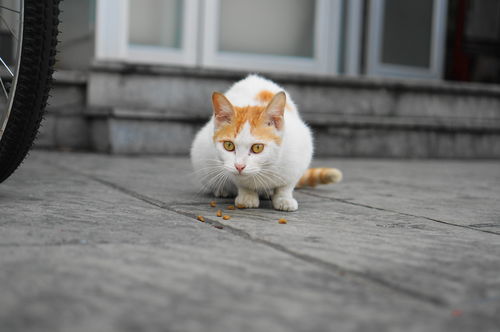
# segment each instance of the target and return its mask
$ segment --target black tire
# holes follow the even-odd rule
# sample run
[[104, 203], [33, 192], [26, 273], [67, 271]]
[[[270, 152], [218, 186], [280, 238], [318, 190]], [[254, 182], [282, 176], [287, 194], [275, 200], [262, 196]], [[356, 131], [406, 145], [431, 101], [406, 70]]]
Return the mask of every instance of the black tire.
[[46, 104], [51, 83], [55, 59], [59, 19], [59, 0], [24, 0], [24, 12], [23, 35], [21, 50], [21, 59], [19, 65], [19, 72], [15, 89], [11, 111], [5, 130], [0, 141], [0, 183], [9, 177], [18, 167], [24, 159], [36, 138]]

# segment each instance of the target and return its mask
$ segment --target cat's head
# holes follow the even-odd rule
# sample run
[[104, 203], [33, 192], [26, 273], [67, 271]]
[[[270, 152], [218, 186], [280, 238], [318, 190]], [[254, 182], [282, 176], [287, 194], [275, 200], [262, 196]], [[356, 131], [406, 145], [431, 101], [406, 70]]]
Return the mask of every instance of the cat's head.
[[225, 169], [236, 176], [241, 176], [257, 174], [264, 168], [273, 164], [279, 152], [282, 139], [284, 124], [284, 111], [286, 104], [286, 96], [284, 92], [280, 92], [274, 95], [267, 106], [253, 106], [241, 107], [233, 106], [229, 100], [221, 93], [215, 92], [212, 96], [212, 103], [214, 114], [214, 134], [213, 138], [217, 151], [219, 159], [223, 161]]

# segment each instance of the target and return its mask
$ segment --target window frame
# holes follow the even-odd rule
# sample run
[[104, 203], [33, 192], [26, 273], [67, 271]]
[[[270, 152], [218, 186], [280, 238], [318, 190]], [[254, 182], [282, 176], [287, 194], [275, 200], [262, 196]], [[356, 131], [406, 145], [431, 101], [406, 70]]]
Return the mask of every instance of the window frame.
[[346, 7], [345, 34], [344, 51], [344, 69], [343, 73], [348, 76], [352, 76], [356, 77], [361, 75], [361, 59], [363, 32], [363, 16], [364, 0], [343, 0]]
[[99, 60], [116, 60], [131, 63], [175, 65], [195, 66], [197, 62], [198, 29], [197, 24], [199, 13], [199, 0], [184, 0], [184, 4], [182, 22], [180, 48], [173, 48], [157, 46], [135, 45], [129, 43], [129, 2], [134, 0], [97, 0], [97, 6], [96, 29], [96, 58]]
[[209, 68], [236, 69], [242, 69], [242, 63], [246, 64], [243, 69], [256, 71], [301, 73], [330, 75], [339, 73], [340, 38], [342, 0], [319, 0], [315, 9], [314, 48], [314, 58], [305, 58], [290, 56], [256, 54], [218, 51], [218, 16], [220, 12], [220, 0], [204, 0], [203, 5], [203, 42], [201, 56], [201, 66]]
[[381, 59], [382, 45], [382, 33], [384, 17], [383, 9], [385, 4], [385, 0], [372, 0], [369, 5], [368, 22], [368, 33], [366, 59], [366, 72], [367, 76], [377, 76], [428, 79], [441, 79], [443, 75], [444, 49], [446, 26], [447, 0], [433, 0], [433, 13], [431, 35], [430, 60], [430, 64], [428, 68], [412, 66], [382, 63]]

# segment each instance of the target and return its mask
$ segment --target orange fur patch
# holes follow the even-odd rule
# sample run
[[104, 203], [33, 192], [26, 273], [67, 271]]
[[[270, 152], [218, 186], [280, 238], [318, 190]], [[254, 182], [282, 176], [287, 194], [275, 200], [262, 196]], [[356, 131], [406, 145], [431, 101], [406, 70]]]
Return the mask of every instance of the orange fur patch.
[[[272, 92], [268, 90], [262, 90], [257, 94], [255, 98], [256, 100], [261, 102], [266, 105], [271, 101], [275, 94]], [[291, 106], [287, 103], [286, 104], [285, 109], [289, 111], [293, 110], [292, 109]]]
[[342, 177], [342, 173], [338, 169], [330, 168], [308, 168], [303, 175], [297, 184], [295, 188], [307, 187], [305, 186], [314, 187], [319, 184], [324, 184], [335, 183], [341, 181]]
[[263, 114], [266, 108], [262, 106], [254, 106], [238, 107], [234, 106], [233, 108], [235, 113], [230, 123], [221, 126], [214, 134], [213, 140], [234, 139], [241, 130], [247, 121], [250, 125], [250, 130], [252, 135], [265, 141], [274, 141], [278, 144], [281, 144], [281, 138], [276, 133], [274, 127], [267, 125], [265, 117]]
[[270, 102], [273, 97], [274, 97], [274, 93], [268, 90], [262, 90], [257, 94], [256, 99], [261, 102], [266, 103]]

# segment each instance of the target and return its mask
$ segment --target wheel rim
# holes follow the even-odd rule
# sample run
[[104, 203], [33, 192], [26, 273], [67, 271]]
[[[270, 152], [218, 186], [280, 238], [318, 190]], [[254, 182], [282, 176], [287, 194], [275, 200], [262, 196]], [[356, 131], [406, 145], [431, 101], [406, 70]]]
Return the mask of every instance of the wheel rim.
[[[24, 4], [24, 0], [0, 0], [0, 34], [2, 49], [8, 51], [0, 53], [0, 138], [1, 140], [11, 112], [16, 89], [20, 65], [23, 36]], [[3, 46], [4, 44], [8, 47]]]

